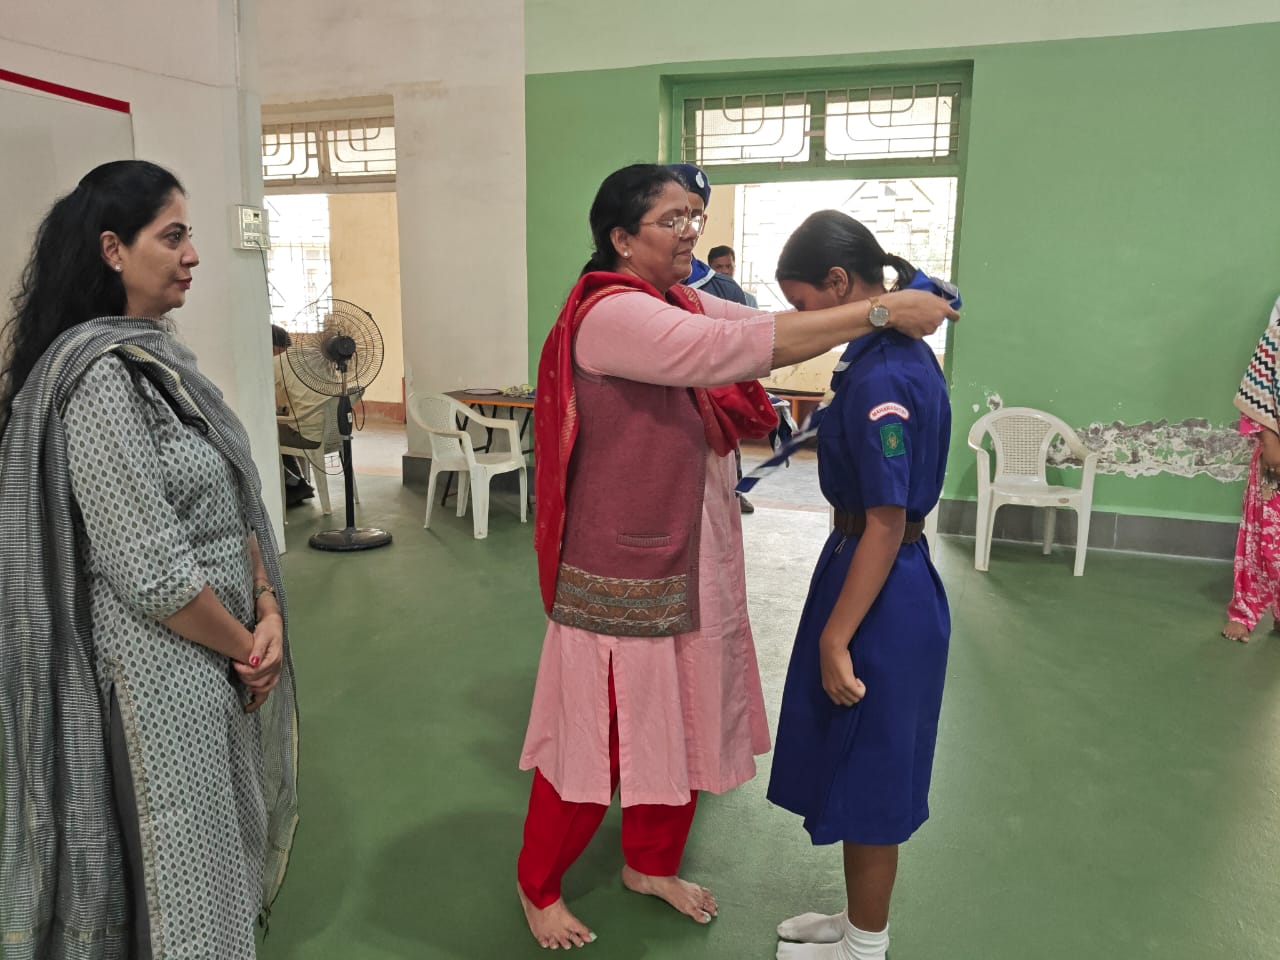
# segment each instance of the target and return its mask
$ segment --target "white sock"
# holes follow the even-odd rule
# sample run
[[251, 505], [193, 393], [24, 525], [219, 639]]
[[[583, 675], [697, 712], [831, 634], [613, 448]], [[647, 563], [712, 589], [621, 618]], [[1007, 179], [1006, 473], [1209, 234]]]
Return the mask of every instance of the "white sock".
[[844, 912], [832, 915], [809, 912], [783, 921], [777, 927], [777, 935], [782, 940], [813, 944], [818, 943], [837, 943], [844, 937], [846, 916]]
[[844, 919], [844, 936], [838, 943], [780, 943], [776, 955], [777, 960], [884, 960], [889, 942], [888, 927], [878, 932], [862, 931]]

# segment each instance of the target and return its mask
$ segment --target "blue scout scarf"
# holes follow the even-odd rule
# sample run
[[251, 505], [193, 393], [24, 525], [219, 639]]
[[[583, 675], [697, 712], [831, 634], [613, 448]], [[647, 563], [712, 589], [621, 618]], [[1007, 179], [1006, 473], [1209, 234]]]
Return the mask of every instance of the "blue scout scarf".
[[[817, 436], [820, 425], [850, 365], [870, 340], [864, 337], [850, 342], [840, 360], [834, 368], [828, 395], [815, 411], [807, 418], [801, 431], [771, 457], [754, 470], [742, 477], [735, 489], [738, 494], [749, 493], [760, 480], [786, 464], [792, 454], [807, 442]], [[962, 304], [960, 293], [957, 287], [947, 281], [933, 278], [919, 270], [905, 289], [924, 290], [947, 299], [953, 308], [959, 310]]]
[[708, 264], [701, 261], [695, 256], [692, 261], [692, 271], [688, 278], [682, 281], [683, 285], [697, 289], [702, 287], [714, 275]]

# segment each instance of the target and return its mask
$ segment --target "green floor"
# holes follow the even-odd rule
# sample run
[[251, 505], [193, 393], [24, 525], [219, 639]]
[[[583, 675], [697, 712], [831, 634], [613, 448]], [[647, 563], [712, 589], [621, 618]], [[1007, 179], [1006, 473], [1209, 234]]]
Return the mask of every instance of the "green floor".
[[[974, 573], [970, 541], [942, 542], [938, 556], [954, 615], [950, 670], [932, 794], [933, 818], [905, 848], [892, 917], [893, 960], [1102, 960], [1280, 958], [1280, 640], [1264, 632], [1247, 648], [1216, 637], [1231, 572], [1228, 565], [1092, 552], [1084, 578], [1071, 578], [1069, 550], [1044, 559], [1035, 548], [996, 544], [989, 574]], [[525, 928], [514, 890], [514, 869], [529, 778], [516, 767], [543, 629], [529, 526], [516, 522], [510, 499], [495, 498], [489, 539], [473, 541], [469, 521], [438, 510], [434, 530], [421, 530], [422, 494], [390, 478], [361, 477], [361, 523], [389, 528], [397, 538], [391, 549], [360, 555], [319, 554], [305, 547], [305, 535], [325, 525], [315, 509], [290, 510], [287, 576], [302, 719], [301, 821], [293, 859], [261, 956], [265, 960], [347, 958], [509, 958], [541, 953]], [[797, 820], [764, 802], [769, 757], [756, 780], [728, 796], [704, 798], [685, 862], [686, 874], [715, 889], [721, 917], [706, 929], [620, 886], [617, 808], [565, 884], [570, 906], [600, 934], [590, 953], [601, 958], [771, 958], [776, 920], [801, 910], [838, 907], [842, 889], [837, 850], [811, 848]], [[772, 721], [810, 564], [827, 529], [824, 513], [762, 508], [744, 520], [752, 615]]]

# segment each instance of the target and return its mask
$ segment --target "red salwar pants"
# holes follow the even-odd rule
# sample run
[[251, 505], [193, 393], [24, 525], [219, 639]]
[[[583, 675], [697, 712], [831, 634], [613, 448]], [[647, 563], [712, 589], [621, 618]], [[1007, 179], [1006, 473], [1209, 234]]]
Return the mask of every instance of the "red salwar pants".
[[[577, 860], [600, 825], [608, 809], [607, 805], [564, 801], [542, 773], [535, 769], [524, 833], [524, 841], [517, 865], [518, 882], [535, 909], [545, 909], [561, 897], [561, 880], [570, 866]], [[622, 807], [622, 847], [626, 864], [638, 872], [651, 876], [671, 876], [677, 874], [696, 809], [697, 791], [693, 791], [689, 802], [681, 806], [642, 804]], [[619, 781], [619, 748], [616, 699], [611, 668], [608, 681], [610, 720], [610, 752], [611, 790], [617, 791]]]

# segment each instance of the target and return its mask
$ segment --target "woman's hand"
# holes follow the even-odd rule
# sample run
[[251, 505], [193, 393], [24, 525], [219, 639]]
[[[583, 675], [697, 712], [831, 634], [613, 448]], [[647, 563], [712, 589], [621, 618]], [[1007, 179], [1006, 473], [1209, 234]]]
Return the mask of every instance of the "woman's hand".
[[866, 694], [865, 684], [854, 675], [851, 653], [846, 642], [828, 642], [825, 637], [820, 640], [820, 658], [823, 689], [835, 705], [850, 707], [859, 702]]
[[1280, 437], [1273, 431], [1267, 428], [1263, 428], [1260, 435], [1262, 448], [1261, 457], [1263, 465], [1269, 470], [1274, 473], [1280, 474]]
[[947, 301], [931, 293], [921, 290], [905, 290], [885, 294], [879, 298], [889, 312], [889, 327], [915, 339], [920, 339], [935, 332], [944, 319], [959, 320], [959, 314]]
[[283, 665], [283, 620], [279, 613], [271, 613], [259, 620], [254, 630], [252, 652], [247, 663], [235, 662], [234, 667], [241, 680], [251, 692], [252, 697], [245, 709], [249, 714], [260, 708], [276, 685]]

